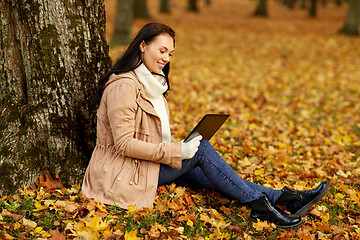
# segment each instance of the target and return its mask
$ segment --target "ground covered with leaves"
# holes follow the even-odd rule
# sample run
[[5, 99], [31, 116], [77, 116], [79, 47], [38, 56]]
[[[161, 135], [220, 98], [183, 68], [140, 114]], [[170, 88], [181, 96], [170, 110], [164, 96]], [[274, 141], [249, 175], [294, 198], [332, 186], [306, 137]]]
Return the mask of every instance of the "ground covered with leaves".
[[[168, 100], [171, 113], [171, 125], [173, 136], [179, 140], [183, 139], [200, 118], [207, 113], [229, 113], [231, 117], [211, 141], [215, 148], [242, 178], [273, 188], [280, 189], [286, 185], [299, 190], [315, 187], [322, 181], [328, 181], [332, 184], [326, 196], [303, 217], [305, 224], [298, 229], [289, 231], [281, 230], [266, 222], [248, 222], [249, 209], [213, 191], [197, 191], [172, 185], [160, 187], [153, 207], [141, 210], [132, 207], [127, 211], [114, 206], [106, 206], [99, 202], [84, 197], [78, 185], [66, 188], [61, 185], [60, 177], [39, 179], [36, 188], [25, 187], [13, 195], [0, 197], [0, 237], [6, 239], [276, 239], [360, 239], [360, 38], [337, 35], [345, 19], [346, 6], [338, 7], [331, 4], [320, 7], [317, 19], [309, 19], [306, 11], [298, 8], [292, 11], [276, 2], [269, 2], [269, 17], [265, 19], [251, 17], [257, 1], [215, 0], [208, 7], [201, 1], [199, 14], [185, 12], [186, 1], [172, 1], [172, 11], [170, 15], [158, 13], [158, 1], [149, 1], [150, 13], [155, 21], [167, 23], [176, 30], [176, 49], [172, 61], [170, 78], [171, 84]], [[114, 0], [106, 0], [108, 12], [107, 35], [111, 36]], [[111, 58], [116, 59], [124, 48], [111, 48]], [[134, 24], [134, 33], [148, 21], [136, 20]]]

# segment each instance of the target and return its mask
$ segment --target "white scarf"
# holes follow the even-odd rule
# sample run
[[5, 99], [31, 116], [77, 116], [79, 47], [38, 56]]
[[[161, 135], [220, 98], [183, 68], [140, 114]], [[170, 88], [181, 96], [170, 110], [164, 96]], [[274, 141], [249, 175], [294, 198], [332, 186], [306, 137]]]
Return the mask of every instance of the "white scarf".
[[138, 67], [134, 71], [144, 86], [146, 95], [152, 104], [161, 121], [162, 132], [162, 136], [163, 142], [171, 142], [171, 134], [170, 130], [169, 119], [163, 98], [163, 94], [168, 88], [165, 78], [157, 75], [153, 75], [147, 68], [143, 63]]

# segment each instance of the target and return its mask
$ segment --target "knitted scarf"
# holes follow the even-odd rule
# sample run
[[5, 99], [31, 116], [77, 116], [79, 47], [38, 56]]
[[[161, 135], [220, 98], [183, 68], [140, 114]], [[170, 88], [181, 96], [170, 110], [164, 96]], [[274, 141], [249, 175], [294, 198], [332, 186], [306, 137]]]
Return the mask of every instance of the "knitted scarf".
[[165, 105], [164, 101], [163, 94], [168, 88], [165, 78], [151, 73], [143, 63], [138, 67], [134, 71], [144, 86], [146, 95], [152, 104], [161, 121], [162, 132], [162, 136], [163, 142], [171, 142], [171, 134], [170, 130], [169, 119]]

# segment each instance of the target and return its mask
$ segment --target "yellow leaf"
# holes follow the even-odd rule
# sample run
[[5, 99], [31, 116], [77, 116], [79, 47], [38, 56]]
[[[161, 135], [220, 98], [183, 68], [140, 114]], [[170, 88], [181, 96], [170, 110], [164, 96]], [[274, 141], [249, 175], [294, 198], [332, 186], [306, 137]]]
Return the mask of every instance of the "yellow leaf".
[[211, 220], [209, 216], [205, 214], [200, 214], [200, 220], [206, 222], [211, 222]]
[[184, 187], [177, 187], [174, 192], [175, 192], [176, 196], [179, 197], [183, 196], [186, 191], [186, 188]]
[[254, 175], [258, 176], [264, 174], [265, 170], [263, 168], [255, 170]]
[[167, 232], [167, 228], [159, 224], [158, 223], [158, 227], [161, 232]]
[[[67, 228], [70, 229], [73, 229], [77, 231], [83, 231], [85, 227], [85, 223], [81, 222], [78, 222], [72, 225], [70, 225], [68, 224]], [[68, 227], [69, 225], [69, 228]]]
[[21, 224], [19, 222], [15, 222], [14, 225], [14, 230], [18, 230], [17, 229], [21, 228]]
[[49, 233], [45, 231], [43, 231], [42, 230], [41, 235], [43, 238], [49, 238], [53, 236]]
[[253, 224], [252, 224], [254, 228], [258, 231], [262, 231], [262, 230], [271, 228], [272, 226], [274, 229], [274, 225], [270, 223], [263, 221], [259, 221], [261, 220], [257, 219], [257, 222], [253, 222]]
[[328, 213], [326, 214], [321, 216], [321, 219], [325, 222], [327, 223], [328, 222], [330, 218], [330, 214]]
[[224, 220], [224, 218], [217, 210], [213, 209], [211, 209], [210, 212], [211, 217], [219, 220]]
[[137, 206], [136, 205], [134, 206], [135, 205], [130, 205], [128, 209], [128, 212], [131, 214], [135, 214], [137, 211]]
[[36, 209], [32, 210], [35, 211], [33, 212], [40, 211], [47, 208], [48, 207], [43, 205], [37, 201], [36, 202], [35, 200], [34, 205]]
[[137, 240], [141, 239], [137, 237], [137, 230], [132, 231], [128, 232], [126, 230], [125, 236], [125, 240]]
[[34, 232], [38, 233], [42, 233], [40, 232], [44, 229], [41, 227], [36, 227], [34, 230]]
[[193, 223], [190, 219], [187, 221], [187, 225], [192, 227], [193, 225]]
[[340, 193], [336, 193], [335, 196], [335, 197], [339, 199], [343, 199], [344, 197], [344, 195]]
[[344, 184], [343, 183], [340, 187], [341, 190], [345, 192], [347, 192], [349, 188], [348, 187], [348, 186]]

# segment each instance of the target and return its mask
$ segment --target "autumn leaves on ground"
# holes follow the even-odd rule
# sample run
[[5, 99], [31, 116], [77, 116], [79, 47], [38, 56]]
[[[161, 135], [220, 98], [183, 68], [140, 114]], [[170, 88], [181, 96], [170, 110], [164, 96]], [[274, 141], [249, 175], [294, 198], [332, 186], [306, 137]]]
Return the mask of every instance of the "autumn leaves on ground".
[[[346, 6], [338, 7], [330, 3], [326, 6], [320, 6], [317, 19], [309, 19], [306, 11], [300, 9], [290, 10], [276, 2], [269, 2], [269, 17], [265, 19], [250, 17], [257, 1], [237, 0], [214, 0], [209, 7], [201, 1], [199, 14], [186, 13], [185, 1], [171, 1], [171, 15], [158, 14], [158, 1], [149, 1], [150, 13], [155, 21], [165, 22], [176, 30], [176, 48], [171, 67], [171, 90], [168, 98], [171, 115], [172, 134], [179, 140], [183, 139], [199, 119], [206, 113], [229, 113], [231, 117], [211, 141], [217, 150], [242, 178], [277, 189], [287, 186], [300, 190], [314, 187], [322, 181], [328, 181], [332, 184], [326, 196], [303, 217], [305, 224], [297, 230], [283, 231], [266, 222], [248, 223], [249, 209], [213, 191], [195, 191], [173, 185], [160, 187], [153, 207], [139, 211], [134, 206], [127, 211], [85, 198], [81, 193], [79, 185], [63, 188], [59, 177], [52, 179], [48, 176], [37, 181], [37, 188], [26, 187], [14, 195], [0, 197], [0, 238], [10, 239], [230, 239], [360, 239], [360, 107], [360, 38], [342, 36], [337, 34], [345, 19]], [[111, 36], [114, 0], [106, 0], [108, 14], [107, 33]], [[109, 51], [113, 59], [118, 57], [124, 47], [114, 47]], [[147, 20], [136, 20], [133, 27], [135, 33]]]

